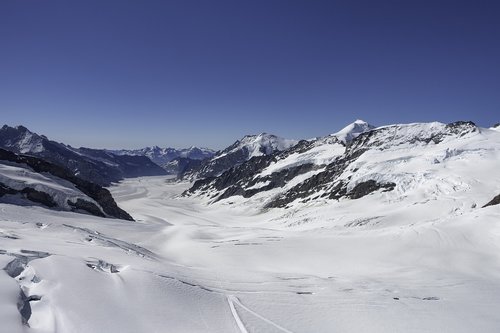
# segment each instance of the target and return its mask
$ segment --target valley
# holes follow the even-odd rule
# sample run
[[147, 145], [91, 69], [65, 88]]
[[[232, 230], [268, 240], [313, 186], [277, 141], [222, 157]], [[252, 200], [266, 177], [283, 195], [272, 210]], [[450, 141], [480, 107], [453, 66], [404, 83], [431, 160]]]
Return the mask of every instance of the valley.
[[14, 279], [2, 275], [2, 320], [11, 332], [22, 332], [17, 310], [11, 306], [20, 284], [27, 296], [38, 296], [41, 300], [31, 301], [30, 332], [90, 331], [95, 332], [330, 332], [389, 331], [468, 332], [479, 329], [493, 333], [499, 325], [495, 303], [500, 296], [498, 242], [500, 227], [497, 212], [492, 208], [434, 221], [415, 224], [394, 217], [392, 225], [383, 227], [368, 219], [354, 219], [351, 227], [326, 227], [324, 221], [309, 214], [311, 222], [283, 223], [284, 215], [288, 221], [302, 218], [284, 210], [261, 213], [251, 208], [220, 203], [216, 208], [194, 199], [180, 196], [189, 183], [172, 183], [168, 177], [160, 176], [127, 180], [110, 189], [119, 205], [130, 213], [137, 222], [106, 219], [69, 213], [57, 213], [37, 207], [27, 208], [1, 204], [2, 262], [6, 264], [24, 251], [46, 251], [47, 257], [31, 259]]
[[[248, 136], [204, 163], [205, 171], [248, 156], [228, 169], [195, 182], [172, 175], [147, 176], [123, 179], [105, 189], [81, 180], [53, 164], [35, 158], [6, 152], [2, 167], [3, 194], [0, 206], [0, 265], [4, 266], [0, 279], [0, 332], [232, 332], [243, 333], [266, 332], [496, 332], [500, 326], [498, 302], [500, 295], [500, 214], [495, 199], [500, 185], [497, 178], [500, 144], [498, 129], [480, 128], [469, 122], [396, 125], [374, 128], [358, 121], [340, 132], [277, 150], [265, 148], [268, 142], [277, 147], [275, 136]], [[69, 203], [78, 198], [92, 204], [93, 210], [77, 209]], [[49, 206], [29, 196], [37, 190], [56, 204]], [[212, 163], [232, 154], [224, 163]]]

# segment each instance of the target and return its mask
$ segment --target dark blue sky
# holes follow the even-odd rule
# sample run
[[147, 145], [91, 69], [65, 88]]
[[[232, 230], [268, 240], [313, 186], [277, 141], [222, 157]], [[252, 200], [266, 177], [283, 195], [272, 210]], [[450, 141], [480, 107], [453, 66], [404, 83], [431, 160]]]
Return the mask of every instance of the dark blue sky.
[[358, 117], [377, 125], [403, 122], [472, 120], [485, 127], [500, 121], [500, 1], [383, 1], [294, 1], [288, 0], [242, 1], [209, 1], [83, 0], [79, 1], [23, 0], [1, 0], [0, 5], [0, 112], [2, 122], [11, 125], [22, 124], [53, 139], [77, 146], [131, 148], [154, 144], [178, 147], [194, 145], [222, 148], [245, 134], [267, 132], [290, 138], [305, 138], [332, 133]]

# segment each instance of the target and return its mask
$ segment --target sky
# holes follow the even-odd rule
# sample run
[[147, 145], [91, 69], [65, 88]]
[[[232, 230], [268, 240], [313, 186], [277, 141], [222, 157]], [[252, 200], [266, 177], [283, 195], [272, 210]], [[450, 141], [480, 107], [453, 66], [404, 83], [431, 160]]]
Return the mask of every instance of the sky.
[[288, 138], [300, 139], [330, 134], [359, 118], [375, 125], [415, 122], [471, 120], [486, 128], [500, 121], [500, 1], [461, 0], [405, 1], [233, 0], [229, 1], [107, 0], [1, 0], [0, 8], [0, 122], [13, 126], [21, 124], [54, 140], [77, 146], [101, 148], [136, 148], [153, 145], [177, 147], [200, 146], [221, 149], [246, 134], [271, 133]]

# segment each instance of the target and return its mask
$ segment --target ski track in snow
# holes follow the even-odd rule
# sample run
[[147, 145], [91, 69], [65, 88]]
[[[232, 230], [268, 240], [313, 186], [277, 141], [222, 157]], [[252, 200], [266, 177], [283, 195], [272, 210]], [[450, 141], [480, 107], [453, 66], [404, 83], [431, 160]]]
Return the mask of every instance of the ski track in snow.
[[227, 296], [227, 300], [233, 317], [241, 333], [248, 333], [248, 332], [245, 326], [241, 320], [235, 308], [234, 301], [233, 299], [236, 298], [233, 296]]
[[242, 304], [238, 298], [232, 295], [228, 295], [227, 298], [233, 315], [242, 333], [248, 333], [237, 312], [235, 308], [235, 304], [239, 306], [250, 313], [256, 317], [273, 326], [283, 332], [288, 333], [294, 333], [286, 329], [272, 321], [266, 318], [252, 310]]

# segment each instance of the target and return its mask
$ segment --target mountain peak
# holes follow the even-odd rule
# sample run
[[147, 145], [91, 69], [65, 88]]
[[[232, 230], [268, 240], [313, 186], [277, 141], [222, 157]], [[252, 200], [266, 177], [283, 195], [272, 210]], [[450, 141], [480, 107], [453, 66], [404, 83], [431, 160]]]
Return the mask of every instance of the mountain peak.
[[341, 142], [347, 143], [351, 141], [358, 136], [363, 133], [371, 130], [375, 128], [375, 126], [371, 125], [365, 121], [360, 119], [357, 119], [352, 123], [348, 125], [339, 131], [331, 135], [338, 138]]
[[29, 129], [24, 126], [20, 125], [19, 125], [15, 127], [17, 130], [24, 132], [30, 132]]

